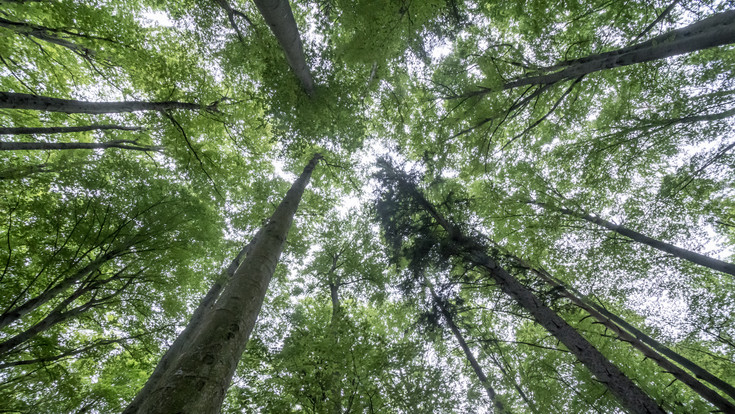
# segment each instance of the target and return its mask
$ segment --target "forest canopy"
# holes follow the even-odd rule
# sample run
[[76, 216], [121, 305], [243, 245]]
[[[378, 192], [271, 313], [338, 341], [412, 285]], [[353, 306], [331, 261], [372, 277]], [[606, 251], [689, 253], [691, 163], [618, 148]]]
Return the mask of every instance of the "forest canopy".
[[0, 412], [7, 413], [589, 413], [735, 413], [735, 2], [728, 0], [519, 1], [410, 0], [0, 0]]

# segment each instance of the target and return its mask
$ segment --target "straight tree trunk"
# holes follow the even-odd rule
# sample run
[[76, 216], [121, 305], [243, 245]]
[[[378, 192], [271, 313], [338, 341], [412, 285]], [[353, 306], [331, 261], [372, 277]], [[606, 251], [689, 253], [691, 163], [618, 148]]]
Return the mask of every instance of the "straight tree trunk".
[[730, 263], [716, 259], [649, 237], [620, 225], [615, 224], [599, 217], [584, 213], [580, 213], [564, 208], [555, 207], [548, 204], [534, 201], [530, 201], [530, 203], [587, 221], [608, 229], [635, 241], [649, 246], [677, 257], [708, 268], [735, 276], [735, 264]]
[[533, 316], [536, 321], [563, 344], [621, 403], [632, 414], [663, 414], [664, 410], [590, 343], [557, 314], [540, 300], [535, 294], [499, 265], [485, 253], [486, 248], [476, 241], [464, 235], [458, 228], [443, 217], [424, 197], [414, 186], [397, 173], [384, 169], [389, 174], [391, 179], [402, 184], [401, 188], [409, 192], [409, 196], [445, 230], [447, 246], [453, 250], [453, 254], [486, 271], [496, 282], [503, 292], [509, 295], [523, 308]]
[[267, 223], [256, 235], [248, 252], [210, 310], [206, 311], [197, 326], [192, 325], [192, 332], [184, 349], [177, 353], [166, 357], [170, 363], [144, 398], [134, 400], [135, 404], [128, 406], [124, 413], [167, 414], [174, 413], [189, 414], [219, 414], [227, 389], [253, 329], [270, 281], [279, 258], [295, 213], [306, 186], [320, 156], [316, 155], [307, 165]]
[[0, 135], [39, 134], [71, 133], [76, 132], [82, 132], [100, 130], [111, 130], [134, 131], [140, 131], [144, 129], [141, 127], [131, 127], [115, 125], [95, 124], [94, 125], [80, 126], [41, 127], [0, 127]]
[[0, 108], [33, 110], [53, 112], [97, 114], [120, 113], [143, 111], [164, 111], [178, 109], [195, 110], [212, 109], [212, 106], [206, 108], [198, 104], [173, 101], [147, 102], [139, 101], [97, 102], [83, 101], [40, 96], [30, 94], [9, 92], [0, 92]]
[[309, 96], [313, 96], [314, 92], [314, 83], [308, 66], [306, 62], [302, 43], [298, 29], [288, 0], [254, 0], [259, 11], [277, 39], [286, 56], [287, 61], [289, 65], [295, 73], [303, 88]]
[[238, 254], [225, 271], [212, 285], [201, 301], [184, 330], [179, 335], [161, 358], [143, 387], [137, 394], [133, 401], [127, 407], [123, 414], [136, 412], [135, 410], [142, 402], [146, 400], [155, 389], [160, 386], [159, 382], [163, 375], [170, 366], [172, 361], [179, 355], [183, 353], [191, 342], [192, 337], [206, 316], [210, 312], [220, 295], [224, 287], [234, 275], [235, 272], [242, 261], [247, 255], [258, 235], [256, 235], [253, 240], [244, 247]]
[[116, 148], [148, 152], [149, 151], [160, 151], [161, 147], [147, 146], [140, 146], [136, 141], [126, 140], [115, 140], [102, 143], [82, 143], [78, 142], [66, 143], [28, 142], [0, 142], [0, 151], [35, 150], [67, 150], [84, 149], [88, 150], [97, 149], [105, 149]]
[[[332, 343], [337, 347], [339, 342], [339, 329], [342, 319], [342, 311], [339, 296], [339, 290], [340, 284], [338, 280], [329, 282], [330, 296], [332, 307], [332, 313], [330, 323], [328, 328]], [[336, 368], [331, 374], [329, 389], [329, 398], [332, 400], [331, 409], [332, 414], [343, 414], [342, 399], [340, 383], [341, 383], [341, 374]], [[333, 361], [335, 367], [340, 361]]]
[[430, 287], [433, 300], [435, 305], [442, 315], [444, 319], [464, 353], [479, 381], [485, 390], [489, 399], [493, 405], [493, 413], [500, 414], [507, 412], [502, 404], [498, 399], [495, 391], [491, 385], [481, 366], [480, 366], [471, 350], [467, 344], [461, 332], [454, 322], [453, 317], [444, 305], [432, 287]]

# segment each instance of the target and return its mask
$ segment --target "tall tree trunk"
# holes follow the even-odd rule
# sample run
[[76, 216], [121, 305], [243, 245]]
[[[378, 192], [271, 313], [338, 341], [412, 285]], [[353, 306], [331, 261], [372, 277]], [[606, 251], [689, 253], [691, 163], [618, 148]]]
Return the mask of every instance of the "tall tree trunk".
[[0, 92], [0, 108], [35, 110], [52, 112], [98, 114], [135, 112], [140, 111], [164, 111], [176, 109], [196, 110], [205, 109], [214, 109], [215, 105], [204, 107], [198, 104], [173, 101], [147, 102], [141, 101], [97, 102], [83, 101], [40, 96], [30, 94], [9, 92]]
[[104, 264], [127, 251], [127, 247], [126, 249], [113, 250], [97, 258], [82, 268], [45, 291], [34, 297], [26, 301], [21, 305], [5, 310], [0, 317], [0, 330], [14, 322], [58, 296], [62, 292], [66, 290], [98, 269]]
[[635, 414], [663, 414], [664, 410], [649, 396], [624, 374], [590, 343], [551, 309], [542, 302], [531, 290], [527, 288], [485, 253], [486, 249], [482, 244], [464, 235], [459, 228], [451, 223], [428, 202], [416, 187], [395, 171], [391, 171], [390, 167], [382, 169], [390, 179], [401, 184], [400, 188], [409, 193], [408, 195], [446, 231], [446, 246], [452, 250], [454, 255], [487, 272], [496, 282], [502, 291], [510, 296], [523, 308], [532, 315], [535, 320], [559, 341], [589, 369], [599, 382], [606, 386], [628, 411]]
[[[11, 21], [0, 17], [0, 27], [4, 27], [24, 36], [31, 37], [64, 47], [80, 55], [88, 58], [94, 56], [95, 52], [88, 48], [69, 41], [59, 36], [58, 33], [63, 31], [48, 28], [23, 22], [19, 22]], [[67, 31], [67, 35], [72, 34]]]
[[[643, 42], [630, 46], [607, 52], [592, 55], [582, 58], [564, 61], [552, 66], [537, 69], [540, 74], [521, 76], [502, 85], [501, 89], [511, 89], [523, 86], [538, 85], [550, 85], [560, 82], [579, 78], [588, 74], [604, 70], [647, 62], [719, 46], [735, 43], [735, 10], [729, 10], [709, 17], [685, 27], [673, 30]], [[492, 93], [494, 89], [483, 88], [472, 92], [452, 97], [453, 98], [476, 96]]]
[[564, 80], [575, 79], [584, 75], [607, 69], [631, 65], [679, 55], [709, 48], [735, 43], [735, 9], [713, 15], [683, 28], [673, 30], [638, 44], [603, 53], [592, 55], [582, 58], [565, 61], [551, 67], [540, 69], [545, 72], [560, 69], [556, 72], [533, 76], [523, 77], [505, 84], [504, 90], [526, 85], [535, 85], [552, 84]]
[[66, 143], [28, 142], [0, 142], [0, 151], [33, 150], [66, 150], [85, 149], [89, 150], [94, 149], [103, 149], [116, 148], [148, 152], [149, 151], [160, 151], [161, 147], [139, 145], [137, 141], [125, 140], [115, 140], [102, 143], [82, 143], [78, 142]]
[[306, 62], [302, 43], [298, 29], [288, 0], [254, 0], [262, 16], [273, 32], [285, 54], [289, 65], [295, 73], [303, 88], [309, 96], [313, 96], [314, 92], [314, 83], [308, 66]]
[[[665, 347], [642, 333], [620, 318], [594, 303], [586, 299], [578, 292], [554, 278], [545, 271], [536, 269], [529, 265], [519, 258], [513, 257], [521, 266], [529, 269], [564, 297], [588, 313], [604, 326], [617, 334], [619, 339], [630, 344], [648, 358], [654, 361], [666, 372], [670, 374], [683, 383], [723, 412], [728, 413], [735, 413], [735, 405], [670, 361], [666, 356], [681, 364], [692, 372], [698, 377], [706, 380], [719, 388], [732, 398], [735, 394], [732, 393], [733, 387], [718, 378], [689, 360]], [[649, 340], [644, 342], [641, 337], [645, 337]]]
[[[338, 280], [333, 280], [329, 285], [332, 308], [332, 313], [329, 326], [329, 333], [331, 340], [335, 347], [338, 347], [339, 341], [339, 329], [342, 319], [342, 311], [339, 296], [339, 290], [340, 284]], [[342, 399], [340, 383], [341, 383], [341, 373], [336, 368], [337, 364], [343, 361], [333, 361], [333, 367], [335, 367], [331, 374], [329, 389], [329, 398], [332, 400], [331, 409], [332, 414], [343, 414]]]
[[288, 233], [293, 217], [312, 172], [321, 156], [317, 155], [310, 161], [277, 208], [266, 225], [261, 229], [253, 240], [248, 253], [211, 309], [206, 311], [196, 326], [191, 323], [193, 330], [183, 351], [167, 356], [169, 364], [151, 390], [141, 399], [136, 398], [124, 413], [168, 414], [173, 413], [219, 414], [229, 384], [252, 331]]
[[649, 246], [677, 257], [708, 268], [735, 276], [735, 264], [730, 263], [709, 257], [644, 235], [628, 228], [610, 222], [599, 217], [584, 213], [580, 213], [569, 209], [555, 207], [548, 204], [534, 201], [530, 201], [530, 203], [584, 220], [608, 229], [635, 241]]
[[447, 309], [439, 296], [435, 293], [434, 288], [430, 286], [433, 302], [442, 315], [444, 319], [464, 353], [479, 381], [485, 390], [489, 399], [493, 405], [493, 412], [500, 414], [507, 412], [502, 404], [498, 399], [495, 391], [489, 381], [482, 368], [477, 361], [472, 351], [467, 344], [461, 332], [454, 322], [452, 314]]
[[0, 127], [0, 135], [38, 134], [46, 134], [65, 133], [82, 132], [100, 130], [111, 130], [134, 131], [140, 131], [144, 129], [141, 127], [132, 127], [115, 125], [97, 124], [81, 126], [38, 127]]

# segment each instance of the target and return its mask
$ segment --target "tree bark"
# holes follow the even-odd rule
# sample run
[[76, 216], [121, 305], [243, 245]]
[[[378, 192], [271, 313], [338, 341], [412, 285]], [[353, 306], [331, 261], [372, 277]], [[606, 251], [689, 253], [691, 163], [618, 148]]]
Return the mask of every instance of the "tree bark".
[[599, 382], [606, 386], [628, 411], [635, 414], [663, 414], [664, 410], [590, 343], [551, 309], [542, 302], [535, 294], [499, 265], [485, 253], [486, 248], [475, 240], [464, 235], [459, 228], [451, 223], [430, 204], [413, 184], [407, 181], [400, 174], [383, 168], [391, 179], [402, 184], [401, 188], [409, 192], [409, 196], [446, 231], [446, 246], [453, 250], [452, 254], [486, 271], [489, 276], [493, 278], [503, 292], [509, 295], [523, 308], [532, 315], [535, 320], [559, 341], [589, 369]]
[[126, 408], [125, 413], [167, 414], [172, 413], [215, 414], [220, 412], [221, 406], [238, 362], [251, 334], [288, 233], [294, 215], [306, 186], [320, 156], [316, 155], [307, 165], [267, 223], [254, 239], [247, 255], [243, 260], [211, 309], [204, 314], [197, 326], [192, 325], [192, 332], [185, 349], [169, 358], [170, 363], [148, 394]]
[[289, 65], [295, 73], [303, 88], [309, 96], [314, 96], [314, 83], [308, 66], [306, 62], [302, 43], [298, 29], [288, 0], [254, 0], [259, 11], [277, 39], [284, 52]]
[[100, 268], [103, 264], [122, 254], [125, 250], [113, 250], [97, 258], [65, 279], [19, 306], [6, 310], [0, 317], [0, 329], [9, 325], [53, 299], [62, 292]]
[[581, 219], [608, 229], [635, 241], [649, 246], [677, 257], [708, 268], [735, 276], [735, 264], [730, 263], [716, 259], [649, 237], [620, 225], [615, 224], [599, 217], [584, 213], [579, 213], [570, 209], [554, 207], [548, 204], [531, 200], [530, 203]]
[[[564, 61], [552, 66], [540, 68], [536, 71], [541, 74], [522, 76], [507, 82], [500, 87], [501, 91], [524, 86], [537, 85], [549, 85], [578, 78], [599, 71], [642, 63], [675, 56], [719, 46], [735, 43], [735, 10], [729, 10], [709, 17], [685, 27], [673, 30], [643, 42], [630, 46], [607, 52], [592, 55], [582, 58]], [[497, 90], [492, 88], [484, 88], [459, 95], [452, 96], [449, 98], [461, 98], [485, 95]]]
[[0, 127], [0, 135], [38, 134], [46, 134], [65, 133], [82, 132], [98, 130], [111, 130], [134, 131], [140, 131], [144, 129], [141, 127], [131, 127], [114, 125], [94, 124], [95, 125], [79, 126], [42, 127]]
[[0, 142], [0, 151], [33, 150], [66, 150], [85, 149], [89, 150], [96, 149], [103, 149], [116, 148], [148, 152], [149, 151], [160, 151], [161, 147], [149, 146], [144, 146], [138, 145], [136, 141], [126, 140], [115, 140], [102, 143], [82, 143], [78, 142], [66, 143], [28, 142]]
[[477, 361], [472, 351], [467, 344], [461, 332], [454, 322], [453, 317], [444, 305], [432, 287], [430, 286], [432, 297], [435, 305], [442, 315], [444, 319], [460, 346], [483, 388], [484, 388], [489, 399], [493, 405], [493, 412], [500, 414], [507, 412], [502, 403], [498, 400], [496, 392], [490, 383], [482, 368]]
[[[516, 258], [521, 266], [528, 268], [554, 289], [561, 295], [588, 313], [604, 326], [617, 334], [619, 339], [630, 344], [648, 358], [654, 361], [666, 372], [670, 374], [723, 412], [728, 413], [735, 413], [735, 405], [702, 383], [665, 357], [666, 356], [688, 369], [700, 378], [704, 379], [716, 386], [733, 398], [733, 387], [716, 377], [693, 362], [674, 352], [648, 337], [617, 316], [584, 298], [581, 294], [568, 287], [544, 271], [536, 269], [527, 264], [520, 259]], [[724, 384], [723, 388], [719, 387]]]
[[94, 51], [88, 48], [66, 40], [56, 35], [57, 30], [22, 22], [16, 22], [0, 18], [0, 27], [4, 27], [14, 31], [19, 34], [24, 36], [31, 37], [64, 47], [84, 57], [88, 58], [96, 55]]
[[673, 30], [644, 42], [608, 52], [592, 55], [582, 58], [562, 62], [554, 66], [541, 69], [543, 71], [549, 71], [561, 69], [556, 72], [534, 76], [523, 77], [505, 84], [503, 89], [509, 89], [527, 85], [538, 85], [551, 84], [570, 79], [575, 79], [581, 76], [603, 70], [646, 62], [679, 55], [709, 48], [735, 43], [735, 9], [713, 15], [683, 28]]
[[194, 110], [211, 109], [214, 106], [204, 107], [198, 104], [173, 101], [148, 102], [140, 101], [96, 102], [74, 100], [40, 96], [30, 94], [9, 92], [0, 92], [0, 108], [35, 110], [52, 112], [98, 114], [135, 112], [140, 111], [164, 111], [178, 109]]
[[224, 274], [217, 278], [200, 302], [186, 327], [166, 351], [161, 358], [143, 387], [136, 395], [133, 401], [128, 405], [123, 414], [134, 413], [137, 408], [142, 402], [146, 400], [155, 389], [160, 386], [160, 381], [167, 369], [171, 366], [172, 360], [176, 358], [186, 350], [191, 343], [192, 337], [201, 324], [204, 319], [210, 312], [220, 295], [224, 287], [233, 276], [244, 257], [246, 257], [251, 247], [258, 236], [259, 232], [250, 243], [243, 247], [235, 258], [225, 270]]

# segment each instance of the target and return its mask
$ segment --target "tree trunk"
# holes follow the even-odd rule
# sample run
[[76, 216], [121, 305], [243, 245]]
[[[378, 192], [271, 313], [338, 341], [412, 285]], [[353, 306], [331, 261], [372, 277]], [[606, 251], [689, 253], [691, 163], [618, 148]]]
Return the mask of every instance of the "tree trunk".
[[[723, 412], [728, 413], [735, 413], [735, 405], [702, 383], [665, 357], [664, 355], [681, 364], [699, 377], [715, 385], [710, 379], [714, 379], [719, 385], [723, 384], [727, 387], [719, 388], [732, 397], [732, 387], [691, 361], [674, 352], [648, 337], [602, 307], [584, 299], [582, 295], [560, 282], [544, 271], [535, 269], [516, 257], [521, 266], [526, 267], [532, 271], [564, 297], [588, 313], [604, 326], [617, 334], [619, 339], [630, 344], [648, 358], [655, 362], [666, 372], [670, 374], [683, 383]], [[643, 336], [651, 341], [644, 342], [638, 334]], [[658, 345], [658, 349], [649, 345], [654, 343]], [[663, 353], [661, 348], [669, 352]], [[704, 374], [707, 378], [700, 374]]]
[[309, 96], [313, 96], [314, 92], [314, 83], [308, 66], [305, 60], [301, 38], [288, 0], [255, 0], [256, 5], [264, 19], [271, 29], [277, 39], [285, 54], [289, 65], [295, 73], [303, 88]]
[[0, 135], [38, 134], [46, 134], [65, 133], [82, 132], [98, 130], [112, 130], [135, 131], [140, 131], [144, 129], [141, 127], [131, 127], [114, 125], [94, 124], [95, 125], [79, 126], [42, 127], [0, 127]]
[[[332, 307], [332, 314], [329, 326], [329, 333], [331, 340], [335, 347], [338, 347], [339, 339], [339, 326], [341, 322], [342, 315], [339, 294], [339, 281], [333, 281], [328, 284], [330, 291], [330, 296]], [[331, 374], [329, 388], [329, 397], [332, 401], [331, 410], [332, 414], [343, 414], [342, 399], [340, 383], [341, 383], [341, 374], [336, 368], [337, 364], [343, 361], [334, 360], [332, 361], [334, 369]]]
[[454, 322], [451, 314], [446, 308], [432, 287], [430, 286], [432, 297], [435, 305], [442, 315], [444, 319], [464, 353], [479, 381], [485, 390], [493, 406], [493, 412], [500, 414], [506, 412], [503, 405], [498, 399], [495, 391], [491, 385], [488, 379], [465, 340], [461, 332]]
[[504, 85], [502, 89], [510, 89], [527, 85], [540, 85], [551, 84], [570, 79], [575, 79], [588, 74], [603, 70], [646, 62], [679, 55], [709, 48], [735, 43], [735, 10], [719, 13], [680, 29], [673, 30], [644, 42], [608, 52], [593, 55], [582, 58], [562, 62], [551, 67], [541, 69], [542, 72], [559, 71], [535, 76], [526, 76], [509, 82]]
[[500, 266], [485, 253], [486, 248], [473, 239], [467, 237], [434, 208], [414, 186], [398, 173], [384, 168], [390, 179], [401, 184], [400, 188], [410, 193], [409, 196], [446, 231], [446, 246], [452, 250], [452, 254], [465, 260], [471, 264], [485, 270], [496, 282], [502, 291], [509, 295], [523, 308], [532, 315], [535, 320], [559, 341], [589, 369], [599, 382], [606, 386], [628, 411], [635, 414], [663, 414], [664, 410], [649, 396], [624, 374], [590, 343], [536, 296], [533, 292], [520, 283], [517, 279]]
[[259, 231], [255, 236], [253, 240], [244, 247], [230, 264], [223, 275], [216, 279], [192, 315], [190, 321], [161, 358], [143, 387], [136, 395], [134, 399], [128, 406], [123, 413], [124, 414], [136, 412], [136, 407], [146, 400], [155, 389], [160, 386], [159, 382], [165, 372], [171, 365], [171, 361], [188, 349], [193, 335], [206, 316], [210, 312], [220, 295], [224, 287], [233, 276], [245, 256], [247, 256], [250, 249], [260, 233]]
[[167, 414], [173, 413], [219, 414], [229, 384], [252, 331], [288, 233], [293, 217], [312, 172], [321, 156], [317, 155], [310, 161], [269, 220], [254, 239], [247, 255], [243, 260], [211, 309], [205, 312], [197, 326], [192, 324], [192, 332], [183, 351], [166, 358], [171, 361], [150, 392], [126, 408], [125, 413]]
[[97, 258], [65, 279], [19, 306], [6, 310], [0, 317], [0, 329], [9, 325], [36, 309], [45, 304], [62, 292], [100, 268], [103, 264], [122, 254], [126, 250], [113, 250]]
[[21, 35], [31, 37], [64, 47], [74, 52], [75, 53], [88, 58], [94, 56], [95, 52], [88, 48], [69, 41], [62, 38], [55, 34], [56, 30], [27, 23], [10, 21], [0, 17], [0, 26], [12, 30]]
[[52, 112], [98, 114], [135, 112], [140, 111], [164, 111], [176, 109], [196, 110], [213, 108], [213, 106], [205, 108], [198, 104], [173, 101], [150, 102], [138, 101], [103, 102], [92, 102], [55, 98], [22, 93], [6, 92], [0, 92], [0, 108], [35, 110]]
[[708, 268], [735, 276], [735, 264], [730, 263], [709, 257], [686, 249], [680, 248], [671, 244], [649, 237], [627, 228], [610, 222], [598, 217], [583, 213], [579, 213], [568, 209], [551, 206], [549, 204], [537, 202], [532, 200], [530, 203], [546, 208], [552, 209], [564, 214], [572, 216], [606, 228], [640, 243], [645, 244], [656, 249], [670, 254], [674, 256]]
[[0, 142], [0, 151], [33, 150], [66, 150], [85, 149], [89, 150], [94, 149], [103, 149], [116, 148], [140, 151], [148, 152], [149, 151], [160, 151], [161, 147], [149, 146], [142, 146], [137, 144], [137, 141], [125, 140], [115, 140], [110, 142], [98, 143], [81, 143], [77, 142], [67, 143], [28, 142]]

